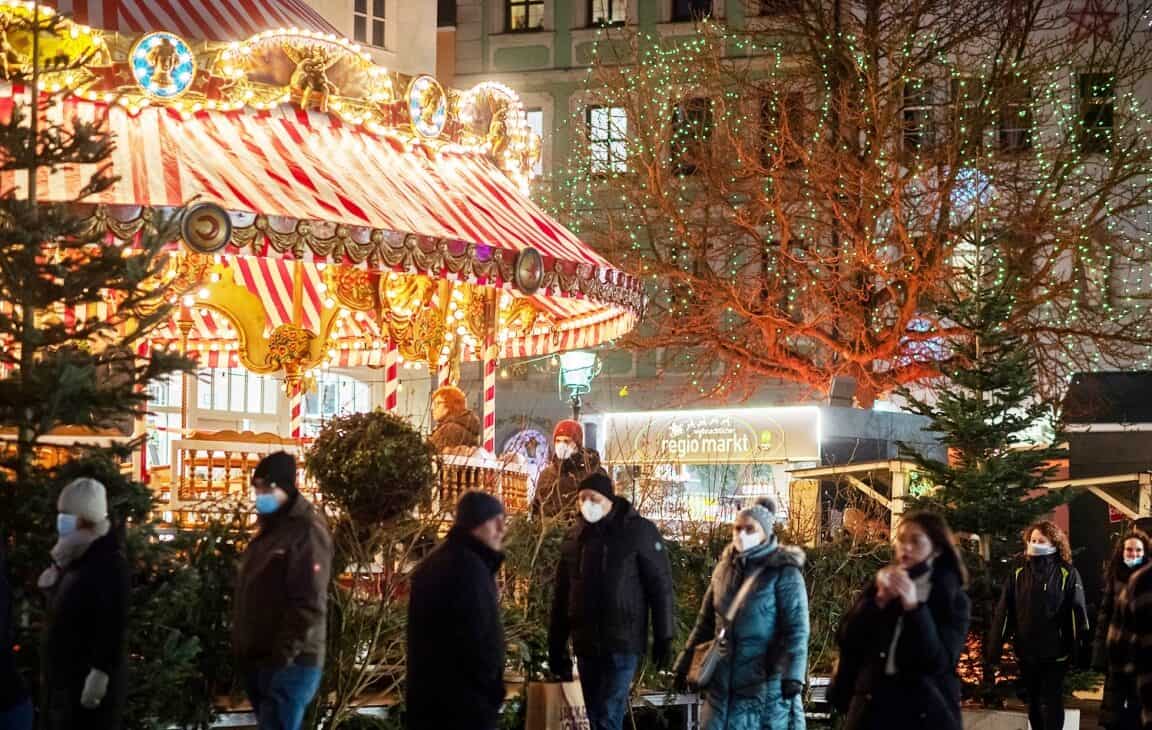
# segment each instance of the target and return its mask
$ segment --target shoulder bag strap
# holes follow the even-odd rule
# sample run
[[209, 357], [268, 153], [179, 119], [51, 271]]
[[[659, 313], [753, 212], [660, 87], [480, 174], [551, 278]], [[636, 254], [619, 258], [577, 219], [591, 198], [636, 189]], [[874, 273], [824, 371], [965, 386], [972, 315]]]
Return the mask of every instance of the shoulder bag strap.
[[737, 594], [728, 608], [724, 616], [724, 620], [726, 624], [731, 625], [751, 592], [756, 581], [761, 573], [763, 572], [764, 566], [758, 566], [751, 574], [747, 576]]

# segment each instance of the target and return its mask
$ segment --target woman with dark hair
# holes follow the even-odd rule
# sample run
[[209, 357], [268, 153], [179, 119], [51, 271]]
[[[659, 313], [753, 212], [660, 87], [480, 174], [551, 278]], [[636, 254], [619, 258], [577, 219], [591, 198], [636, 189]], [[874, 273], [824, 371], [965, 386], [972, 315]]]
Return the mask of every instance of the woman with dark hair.
[[902, 518], [895, 537], [895, 562], [879, 571], [842, 622], [837, 636], [840, 657], [829, 698], [839, 712], [845, 715], [844, 730], [962, 730], [960, 681], [955, 670], [966, 639], [970, 616], [970, 602], [966, 593], [967, 573], [948, 524], [939, 514], [917, 511]]
[[1030, 723], [1033, 730], [1062, 730], [1064, 723], [1064, 679], [1069, 666], [1087, 640], [1089, 626], [1082, 581], [1071, 561], [1071, 553], [1065, 533], [1051, 521], [1043, 520], [1030, 525], [1023, 533], [1026, 558], [1006, 581], [995, 616], [988, 645], [988, 663], [993, 666], [999, 663], [1005, 641], [1012, 638], [1023, 690], [1027, 696]]
[[1100, 726], [1112, 730], [1139, 730], [1141, 726], [1140, 717], [1140, 704], [1133, 676], [1114, 660], [1110, 661], [1107, 645], [1108, 631], [1115, 615], [1117, 603], [1132, 574], [1144, 565], [1150, 548], [1148, 536], [1138, 530], [1125, 535], [1117, 544], [1113, 557], [1106, 570], [1104, 590], [1096, 623], [1093, 650], [1093, 668], [1106, 674], [1100, 713]]

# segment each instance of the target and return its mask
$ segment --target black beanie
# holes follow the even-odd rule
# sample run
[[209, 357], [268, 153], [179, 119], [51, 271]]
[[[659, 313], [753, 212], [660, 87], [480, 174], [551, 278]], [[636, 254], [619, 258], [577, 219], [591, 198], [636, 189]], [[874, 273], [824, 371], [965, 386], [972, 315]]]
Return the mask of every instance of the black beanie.
[[459, 500], [456, 511], [455, 526], [466, 531], [471, 531], [493, 518], [504, 513], [504, 508], [500, 500], [484, 492], [478, 491], [468, 491]]
[[589, 490], [597, 492], [610, 499], [615, 498], [613, 481], [603, 473], [595, 472], [582, 480], [579, 486], [579, 490]]
[[296, 494], [296, 485], [297, 467], [295, 458], [286, 452], [280, 451], [265, 456], [259, 463], [253, 473], [253, 479], [260, 478], [269, 486], [279, 487], [283, 491], [290, 496]]

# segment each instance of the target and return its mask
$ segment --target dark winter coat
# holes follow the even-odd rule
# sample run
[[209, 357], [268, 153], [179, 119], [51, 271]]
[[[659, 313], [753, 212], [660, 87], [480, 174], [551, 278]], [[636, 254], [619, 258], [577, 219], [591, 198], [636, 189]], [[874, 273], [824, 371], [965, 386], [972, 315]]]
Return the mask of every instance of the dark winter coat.
[[1092, 660], [1093, 668], [1105, 673], [1105, 681], [1100, 709], [1099, 723], [1103, 727], [1126, 728], [1131, 724], [1124, 724], [1123, 719], [1132, 715], [1128, 707], [1137, 705], [1136, 688], [1131, 674], [1112, 664], [1109, 660], [1107, 641], [1109, 630], [1116, 618], [1118, 602], [1134, 570], [1121, 563], [1113, 565], [1105, 586], [1095, 626]]
[[[43, 653], [45, 726], [51, 730], [117, 730], [120, 726], [126, 698], [127, 664], [126, 638], [130, 581], [129, 566], [114, 534], [110, 533], [93, 541], [86, 551], [61, 570], [57, 582], [48, 594], [48, 611]], [[91, 710], [82, 707], [80, 701], [86, 678], [94, 668], [109, 676], [108, 691], [99, 707]]]
[[627, 500], [616, 497], [612, 511], [597, 524], [589, 524], [581, 516], [563, 541], [556, 575], [549, 633], [550, 666], [559, 674], [566, 673], [571, 661], [567, 648], [570, 637], [576, 656], [605, 656], [611, 654], [645, 654], [650, 614], [654, 641], [671, 641], [674, 625], [673, 592], [670, 564], [662, 537], [654, 524], [638, 514]]
[[723, 657], [705, 694], [700, 726], [702, 730], [805, 730], [802, 699], [799, 695], [785, 701], [781, 692], [781, 681], [790, 680], [802, 683], [806, 681], [809, 632], [808, 600], [802, 570], [805, 555], [799, 548], [779, 546], [774, 541], [746, 553], [738, 552], [731, 546], [725, 551], [714, 571], [695, 625], [675, 671], [681, 676], [687, 675], [694, 647], [714, 638], [732, 601], [749, 573], [759, 567], [763, 569], [734, 622], [726, 631], [728, 651]]
[[1148, 565], [1134, 572], [1117, 601], [1112, 622], [1108, 631], [1107, 642], [1109, 669], [1134, 687], [1142, 709], [1142, 727], [1146, 730], [1152, 730], [1152, 571]]
[[326, 642], [328, 589], [333, 551], [331, 538], [323, 517], [304, 497], [298, 495], [275, 514], [260, 517], [260, 529], [242, 555], [236, 592], [232, 636], [234, 649], [241, 669], [278, 668], [294, 663], [309, 666], [323, 666]]
[[439, 422], [429, 438], [430, 443], [439, 451], [449, 448], [462, 446], [477, 447], [481, 444], [482, 429], [480, 421], [471, 410], [465, 410], [449, 416]]
[[0, 713], [28, 697], [23, 682], [17, 671], [14, 650], [15, 637], [14, 632], [13, 596], [8, 577], [6, 560], [2, 545], [0, 545]]
[[988, 660], [992, 665], [999, 662], [1004, 643], [1011, 638], [1017, 659], [1037, 661], [1075, 660], [1086, 645], [1089, 627], [1082, 580], [1075, 568], [1061, 560], [1058, 555], [1028, 557], [1005, 582], [995, 615], [988, 644]]
[[469, 534], [453, 529], [443, 543], [424, 560], [412, 574], [407, 633], [407, 727], [411, 730], [493, 730], [497, 726], [499, 710], [505, 696], [504, 674], [505, 647], [495, 575], [504, 557], [484, 545]]
[[[872, 580], [842, 622], [837, 635], [840, 656], [829, 697], [837, 710], [845, 716], [843, 730], [961, 730], [961, 684], [955, 670], [965, 643], [970, 617], [970, 601], [955, 570], [933, 569], [928, 600], [911, 611], [905, 611], [899, 600], [890, 601], [883, 609], [876, 603], [876, 584]], [[895, 673], [888, 674], [889, 653], [899, 624], [899, 635], [894, 651]]]
[[576, 499], [581, 481], [595, 472], [607, 476], [607, 472], [603, 469], [598, 452], [591, 449], [582, 449], [564, 461], [554, 457], [548, 466], [542, 470], [537, 479], [535, 494], [532, 505], [532, 513], [552, 517], [576, 510]]

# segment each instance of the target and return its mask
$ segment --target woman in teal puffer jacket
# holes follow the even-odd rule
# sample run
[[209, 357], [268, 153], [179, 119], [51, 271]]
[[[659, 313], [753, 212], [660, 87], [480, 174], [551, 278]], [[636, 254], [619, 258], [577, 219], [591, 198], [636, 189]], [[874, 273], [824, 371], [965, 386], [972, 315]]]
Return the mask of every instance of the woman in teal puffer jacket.
[[726, 633], [728, 647], [707, 688], [701, 688], [705, 699], [701, 717], [701, 730], [805, 730], [802, 695], [807, 673], [807, 652], [809, 636], [808, 600], [802, 570], [805, 554], [798, 548], [779, 545], [773, 533], [776, 505], [772, 499], [761, 499], [752, 507], [741, 512], [733, 525], [733, 544], [726, 548], [714, 571], [695, 626], [675, 668], [678, 685], [685, 686], [694, 648], [716, 636], [729, 606], [748, 575], [760, 568], [755, 586]]

